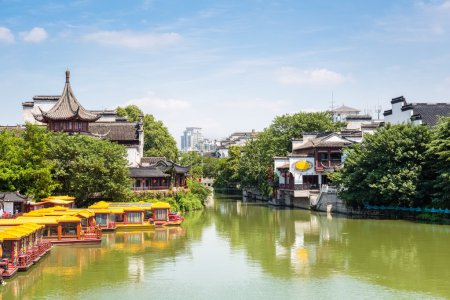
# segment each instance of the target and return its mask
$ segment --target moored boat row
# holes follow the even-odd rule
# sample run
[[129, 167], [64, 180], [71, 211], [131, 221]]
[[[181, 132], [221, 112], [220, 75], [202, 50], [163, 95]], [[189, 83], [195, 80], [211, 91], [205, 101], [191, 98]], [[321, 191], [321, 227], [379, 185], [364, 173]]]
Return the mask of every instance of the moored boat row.
[[[56, 197], [51, 197], [45, 204], [35, 205], [34, 209], [16, 218], [8, 219], [0, 219], [0, 253], [1, 257], [0, 266], [0, 278], [10, 278], [15, 275], [17, 271], [26, 271], [43, 256], [50, 251], [52, 244], [101, 244], [102, 231], [141, 231], [152, 230], [156, 227], [179, 225], [185, 220], [180, 214], [170, 211], [171, 206], [167, 203], [161, 202], [154, 203], [140, 202], [98, 202], [86, 209], [71, 208], [70, 200], [60, 200]], [[56, 204], [63, 204], [63, 207]]]

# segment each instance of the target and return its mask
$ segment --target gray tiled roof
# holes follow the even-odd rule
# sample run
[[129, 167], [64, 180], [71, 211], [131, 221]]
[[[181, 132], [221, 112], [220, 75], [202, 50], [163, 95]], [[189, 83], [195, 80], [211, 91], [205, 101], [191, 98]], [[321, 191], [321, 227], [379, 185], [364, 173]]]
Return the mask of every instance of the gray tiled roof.
[[170, 177], [170, 175], [164, 172], [158, 168], [156, 167], [140, 167], [138, 168], [129, 168], [130, 173], [130, 177], [134, 178], [159, 177]]
[[57, 103], [48, 111], [43, 113], [41, 110], [41, 115], [35, 115], [36, 120], [42, 122], [54, 121], [73, 120], [78, 120], [90, 122], [94, 122], [100, 118], [100, 116], [92, 113], [83, 108], [74, 95], [73, 91], [72, 91], [69, 79], [70, 77], [70, 72], [66, 70], [66, 81], [63, 92]]
[[141, 159], [141, 163], [144, 164], [148, 164], [152, 165], [158, 163], [160, 161], [166, 161], [166, 157], [142, 157]]
[[450, 116], [450, 103], [412, 103], [413, 109], [413, 117], [418, 117], [416, 118], [422, 119], [422, 122], [430, 126], [434, 126], [437, 124], [439, 117], [446, 116]]
[[336, 148], [340, 147], [344, 147], [354, 143], [352, 141], [348, 140], [344, 137], [341, 137], [343, 141], [328, 141], [327, 138], [334, 134], [333, 133], [323, 136], [313, 138], [309, 140], [305, 143], [294, 148], [293, 150], [307, 149], [311, 148], [330, 147]]
[[350, 112], [360, 112], [360, 110], [350, 107], [343, 105], [337, 108], [333, 109], [333, 112], [343, 113]]
[[18, 192], [0, 192], [0, 200], [6, 202], [26, 202], [29, 200], [27, 196], [22, 195]]
[[138, 142], [139, 138], [137, 130], [137, 123], [131, 122], [96, 122], [89, 125], [89, 129], [90, 133], [94, 135], [101, 136], [109, 140], [116, 141], [129, 141]]

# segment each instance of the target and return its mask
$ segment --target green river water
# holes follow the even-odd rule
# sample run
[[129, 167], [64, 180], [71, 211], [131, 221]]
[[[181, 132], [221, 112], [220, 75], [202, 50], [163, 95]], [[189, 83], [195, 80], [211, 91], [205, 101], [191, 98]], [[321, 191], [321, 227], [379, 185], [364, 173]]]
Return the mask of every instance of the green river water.
[[1, 299], [230, 299], [439, 299], [450, 298], [450, 226], [419, 224], [403, 221], [367, 220], [350, 219], [302, 210], [272, 208], [264, 204], [217, 196], [204, 211], [187, 214], [183, 226], [146, 232], [112, 233], [104, 234], [101, 246], [54, 246], [51, 253], [26, 273], [21, 273], [1, 287]]

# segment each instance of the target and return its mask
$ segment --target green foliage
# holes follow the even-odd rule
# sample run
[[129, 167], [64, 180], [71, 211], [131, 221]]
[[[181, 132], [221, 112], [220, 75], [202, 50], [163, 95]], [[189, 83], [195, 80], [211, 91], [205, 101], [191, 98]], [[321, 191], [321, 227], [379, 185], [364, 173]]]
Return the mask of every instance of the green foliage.
[[129, 105], [123, 108], [121, 107], [118, 107], [116, 111], [117, 111], [118, 116], [125, 117], [127, 117], [129, 121], [134, 122], [138, 122], [140, 116], [144, 116], [144, 114], [143, 112], [138, 106], [134, 105]]
[[375, 205], [387, 205], [412, 207], [428, 205], [431, 201], [426, 188], [429, 182], [428, 164], [429, 159], [426, 153], [431, 137], [430, 130], [424, 126], [402, 125], [388, 125], [372, 135], [366, 135], [362, 143], [345, 150], [347, 156], [344, 169], [330, 175], [333, 182], [343, 187], [339, 194], [348, 204], [354, 207], [362, 207], [364, 202]]
[[433, 130], [433, 139], [430, 144], [428, 151], [429, 156], [432, 158], [432, 167], [433, 171], [436, 175], [436, 179], [433, 186], [434, 191], [433, 196], [433, 205], [437, 207], [443, 207], [450, 208], [450, 116], [445, 118], [441, 118], [437, 126]]
[[185, 166], [189, 166], [191, 167], [189, 172], [192, 177], [197, 178], [201, 178], [203, 174], [203, 157], [198, 152], [192, 151], [191, 152], [187, 152], [181, 153], [181, 154], [179, 158], [179, 164]]
[[131, 121], [135, 122], [139, 120], [139, 116], [143, 116], [144, 136], [144, 148], [145, 156], [163, 156], [174, 161], [178, 158], [178, 151], [175, 139], [173, 137], [169, 132], [167, 128], [162, 121], [157, 121], [153, 115], [149, 114], [144, 115], [143, 111], [135, 105], [130, 105], [123, 108], [121, 107], [117, 108], [117, 112], [119, 116], [125, 116]]
[[173, 137], [169, 132], [167, 128], [162, 121], [157, 121], [152, 115], [146, 114], [143, 120], [144, 126], [144, 134], [145, 141], [144, 145], [145, 155], [148, 156], [163, 156], [173, 161], [177, 159], [178, 155], [178, 151], [175, 139]]
[[204, 205], [208, 197], [211, 193], [211, 190], [204, 186], [199, 182], [193, 179], [189, 179], [188, 178], [187, 183], [188, 188], [192, 194], [196, 196], [200, 201], [201, 204]]
[[270, 192], [269, 177], [273, 163], [273, 157], [278, 156], [284, 156], [291, 151], [291, 140], [301, 138], [304, 132], [313, 132], [336, 131], [342, 127], [343, 123], [333, 123], [330, 114], [326, 112], [308, 113], [302, 112], [291, 115], [287, 114], [282, 116], [278, 116], [273, 120], [271, 125], [258, 135], [257, 139], [249, 141], [242, 149], [243, 153], [238, 166], [238, 175], [240, 184], [243, 188], [250, 187], [256, 187], [267, 196]]
[[190, 175], [195, 178], [210, 177], [214, 178], [217, 177], [221, 164], [221, 159], [215, 157], [207, 156], [202, 156], [200, 153], [193, 151], [189, 152], [185, 152], [180, 155], [179, 159], [179, 163], [184, 166], [191, 166]]
[[6, 130], [0, 133], [0, 189], [6, 191], [18, 191], [28, 196], [39, 198], [47, 196], [53, 191], [56, 185], [52, 180], [51, 172], [53, 167], [52, 163], [47, 158], [49, 152], [48, 141], [48, 135], [46, 130], [35, 125], [27, 124], [25, 131], [14, 131]]
[[124, 147], [117, 144], [83, 135], [69, 135], [65, 133], [50, 133], [50, 146], [49, 157], [53, 162], [54, 166], [53, 175], [55, 180], [59, 185], [55, 192], [59, 193], [72, 195], [77, 198], [77, 204], [81, 206], [89, 205], [88, 199], [92, 197], [111, 198], [114, 200], [122, 200], [127, 199], [130, 192], [130, 184], [126, 158], [126, 151]]
[[234, 188], [238, 186], [240, 178], [238, 173], [241, 157], [241, 151], [242, 147], [236, 146], [231, 146], [228, 150], [228, 157], [219, 159], [219, 163], [217, 167], [217, 176], [214, 182], [214, 187], [223, 188]]

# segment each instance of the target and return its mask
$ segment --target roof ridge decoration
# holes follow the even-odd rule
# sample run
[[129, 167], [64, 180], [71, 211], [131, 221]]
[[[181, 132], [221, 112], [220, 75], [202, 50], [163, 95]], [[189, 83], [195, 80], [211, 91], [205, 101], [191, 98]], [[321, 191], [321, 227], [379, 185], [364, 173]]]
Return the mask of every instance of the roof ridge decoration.
[[94, 114], [87, 110], [79, 103], [74, 94], [71, 87], [70, 82], [70, 71], [66, 69], [66, 80], [63, 92], [57, 103], [48, 111], [44, 112], [39, 108], [41, 112], [41, 116], [34, 115], [37, 121], [45, 122], [46, 123], [49, 121], [63, 121], [76, 120], [88, 122], [94, 122], [98, 120], [102, 115]]

